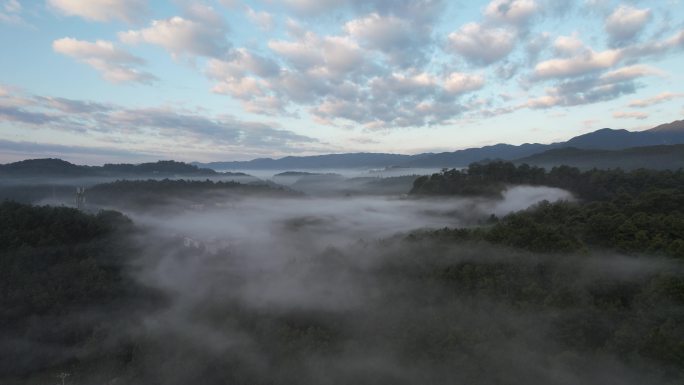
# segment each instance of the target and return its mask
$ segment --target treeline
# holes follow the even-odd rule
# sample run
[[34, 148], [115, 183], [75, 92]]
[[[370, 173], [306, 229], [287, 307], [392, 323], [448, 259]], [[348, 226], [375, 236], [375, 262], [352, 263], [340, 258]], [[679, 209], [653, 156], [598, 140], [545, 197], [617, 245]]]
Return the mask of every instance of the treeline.
[[491, 216], [485, 225], [478, 228], [446, 229], [413, 234], [413, 238], [425, 236], [456, 240], [478, 240], [536, 252], [553, 253], [587, 252], [592, 248], [597, 248], [631, 254], [663, 255], [684, 259], [684, 193], [680, 190], [656, 190], [642, 194], [635, 198], [625, 194], [606, 202], [595, 202], [584, 204], [573, 202], [543, 202], [526, 210], [510, 214], [502, 218]]
[[[83, 345], [90, 341], [95, 342], [97, 333], [102, 333], [114, 323], [112, 316], [126, 306], [130, 311], [130, 302], [142, 299], [147, 293], [123, 272], [133, 253], [128, 237], [134, 230], [131, 221], [120, 213], [104, 210], [92, 216], [71, 208], [30, 206], [12, 202], [1, 202], [0, 207], [0, 372], [3, 383], [14, 377], [58, 366], [66, 367], [78, 362], [79, 355], [94, 347]], [[119, 346], [107, 354], [118, 354]]]
[[558, 187], [571, 191], [580, 198], [580, 202], [544, 202], [521, 212], [513, 213], [502, 218], [491, 217], [486, 226], [472, 229], [446, 229], [434, 232], [433, 236], [455, 239], [474, 239], [539, 252], [580, 252], [595, 248], [609, 249], [624, 253], [642, 253], [684, 258], [684, 174], [683, 170], [673, 171], [638, 170], [627, 172], [620, 170], [592, 170], [584, 172], [566, 166], [556, 167], [547, 172], [541, 168], [502, 162], [494, 162], [486, 164], [474, 164], [465, 170], [445, 170], [441, 173], [416, 179], [412, 194], [498, 195], [509, 185], [540, 185]]
[[428, 176], [423, 176], [415, 180], [411, 193], [417, 195], [434, 195], [499, 196], [507, 185], [540, 185], [561, 188], [571, 191], [579, 198], [586, 201], [608, 201], [620, 195], [636, 196], [649, 191], [663, 189], [684, 189], [684, 170], [680, 169], [676, 171], [666, 170], [661, 171], [642, 169], [627, 171], [619, 169], [604, 170], [596, 169], [581, 171], [577, 168], [566, 166], [554, 167], [547, 172], [544, 168], [523, 164], [518, 166], [509, 162], [496, 161], [488, 163], [475, 163], [462, 170], [455, 169], [447, 170]]
[[165, 179], [161, 180], [119, 180], [114, 182], [99, 184], [87, 189], [85, 193], [87, 202], [98, 205], [131, 206], [135, 208], [145, 208], [166, 205], [180, 200], [195, 204], [210, 204], [215, 200], [229, 197], [252, 196], [293, 196], [298, 194], [281, 186], [259, 183], [246, 184], [232, 181], [216, 181], [206, 180], [202, 181], [192, 180], [178, 180]]
[[106, 177], [127, 176], [154, 175], [217, 176], [221, 175], [246, 176], [242, 173], [219, 173], [214, 170], [206, 168], [200, 168], [194, 165], [170, 160], [136, 164], [107, 164], [100, 166], [77, 165], [60, 159], [47, 158], [45, 159], [32, 159], [6, 164], [0, 164], [0, 175], [17, 178], [44, 177]]

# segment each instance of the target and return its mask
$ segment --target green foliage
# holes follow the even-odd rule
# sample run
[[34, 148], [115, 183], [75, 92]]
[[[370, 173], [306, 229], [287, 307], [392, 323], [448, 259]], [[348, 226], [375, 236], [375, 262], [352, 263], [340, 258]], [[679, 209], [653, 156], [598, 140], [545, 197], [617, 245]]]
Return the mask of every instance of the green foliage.
[[639, 169], [627, 172], [619, 169], [607, 170], [594, 169], [582, 172], [577, 168], [566, 166], [553, 167], [548, 173], [542, 168], [524, 164], [517, 166], [509, 162], [496, 161], [488, 163], [474, 163], [464, 170], [453, 169], [416, 179], [411, 193], [419, 195], [499, 195], [507, 185], [541, 185], [566, 189], [572, 192], [585, 201], [604, 201], [614, 199], [621, 195], [635, 196], [652, 191], [672, 189], [684, 190], [684, 170], [670, 171], [662, 171]]
[[195, 204], [209, 204], [217, 200], [222, 200], [244, 196], [293, 196], [297, 194], [280, 186], [276, 187], [266, 184], [245, 184], [232, 181], [220, 181], [216, 182], [209, 180], [200, 181], [196, 180], [178, 180], [165, 179], [161, 180], [120, 180], [109, 183], [98, 184], [86, 190], [87, 201], [94, 204], [105, 205], [124, 206], [138, 209], [142, 208], [159, 207], [180, 202]]
[[[74, 359], [74, 355], [65, 353], [75, 348], [95, 332], [102, 319], [77, 317], [82, 311], [99, 312], [105, 317], [115, 304], [131, 298], [131, 293], [137, 291], [137, 285], [122, 274], [123, 265], [130, 257], [131, 248], [125, 240], [129, 232], [133, 230], [130, 220], [118, 212], [102, 211], [95, 215], [86, 214], [74, 209], [62, 207], [39, 207], [4, 201], [0, 206], [0, 336], [8, 343], [2, 345], [0, 373], [22, 373], [26, 368], [25, 357], [31, 357], [31, 370], [62, 364]], [[31, 346], [54, 346], [53, 350], [39, 349], [33, 352]]]
[[585, 252], [592, 248], [609, 249], [628, 254], [642, 254], [665, 255], [677, 258], [684, 258], [684, 206], [681, 202], [684, 194], [676, 190], [660, 190], [646, 193], [634, 198], [627, 196], [620, 196], [610, 201], [585, 204], [569, 202], [543, 202], [526, 210], [510, 214], [502, 218], [490, 218], [484, 227], [465, 229], [448, 229], [413, 234], [413, 239], [424, 237], [457, 240], [480, 240], [488, 242], [536, 252], [553, 253]]

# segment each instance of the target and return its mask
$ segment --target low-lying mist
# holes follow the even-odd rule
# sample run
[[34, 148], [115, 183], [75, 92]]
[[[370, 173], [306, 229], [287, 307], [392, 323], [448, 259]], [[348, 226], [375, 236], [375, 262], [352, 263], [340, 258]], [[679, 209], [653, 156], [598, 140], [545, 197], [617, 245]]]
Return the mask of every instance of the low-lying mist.
[[[419, 198], [395, 195], [311, 196], [296, 195], [226, 198], [216, 195], [205, 205], [188, 205], [185, 200], [170, 201], [151, 210], [134, 210], [127, 206], [102, 206], [122, 210], [139, 228], [131, 241], [139, 252], [129, 263], [126, 274], [161, 298], [155, 306], [134, 307], [102, 329], [103, 338], [73, 353], [92, 366], [67, 368], [72, 384], [323, 384], [665, 384], [677, 377], [676, 362], [633, 359], [632, 351], [643, 351], [646, 358], [659, 337], [641, 333], [654, 322], [666, 325], [684, 314], [681, 304], [656, 295], [680, 268], [665, 259], [636, 257], [596, 251], [577, 254], [538, 254], [495, 246], [479, 241], [454, 241], [406, 236], [416, 230], [481, 226], [491, 217], [525, 209], [541, 201], [574, 200], [568, 191], [545, 187], [513, 186], [504, 191], [501, 199], [477, 198]], [[645, 334], [641, 341], [631, 336]]]
[[[587, 294], [595, 290], [612, 290], [647, 281], [668, 265], [663, 261], [648, 261], [616, 255], [589, 256], [555, 255], [542, 256], [481, 244], [407, 240], [399, 234], [419, 228], [460, 227], [474, 225], [491, 214], [503, 215], [543, 200], [573, 199], [562, 189], [515, 187], [506, 191], [502, 200], [474, 199], [402, 199], [386, 197], [244, 199], [221, 208], [185, 212], [161, 217], [128, 213], [149, 229], [145, 256], [138, 261], [137, 280], [166, 293], [170, 303], [162, 310], [146, 314], [132, 334], [148, 343], [137, 381], [144, 383], [182, 384], [200, 379], [202, 383], [287, 384], [531, 384], [624, 384], [659, 383], [646, 369], [630, 367], [611, 352], [593, 353], [575, 347], [575, 338], [588, 338], [617, 321], [619, 310], [606, 315], [595, 314]], [[599, 317], [599, 328], [585, 324], [592, 317]], [[176, 245], [162, 239], [177, 238]]]
[[227, 242], [231, 244], [276, 244], [278, 249], [291, 244], [308, 250], [312, 247], [340, 246], [360, 239], [369, 240], [381, 239], [395, 234], [423, 228], [463, 227], [475, 224], [492, 214], [501, 216], [513, 211], [523, 210], [540, 201], [573, 200], [569, 192], [557, 188], [516, 186], [505, 191], [502, 199], [468, 198], [415, 198], [387, 196], [318, 197], [252, 198], [232, 199], [217, 205], [209, 205], [190, 210], [178, 210], [172, 206], [157, 211], [155, 215], [125, 212], [137, 222], [163, 232], [191, 238], [204, 244], [210, 244], [215, 241]]

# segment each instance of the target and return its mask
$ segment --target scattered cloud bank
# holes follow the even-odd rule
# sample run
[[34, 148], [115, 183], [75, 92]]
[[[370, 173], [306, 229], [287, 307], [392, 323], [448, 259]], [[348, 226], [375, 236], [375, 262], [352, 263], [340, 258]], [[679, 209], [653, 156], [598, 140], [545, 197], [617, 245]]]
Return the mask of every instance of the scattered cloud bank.
[[[155, 147], [159, 153], [169, 152], [164, 143], [195, 150], [199, 153], [203, 150], [212, 152], [233, 150], [261, 152], [279, 149], [284, 152], [294, 152], [321, 145], [318, 139], [299, 134], [282, 128], [276, 123], [245, 121], [229, 116], [217, 116], [209, 117], [197, 111], [166, 106], [129, 108], [118, 105], [26, 94], [17, 89], [0, 88], [0, 121], [28, 129], [46, 129], [72, 134], [85, 135], [118, 153], [121, 148], [135, 148], [139, 141], [147, 142], [152, 138], [153, 143], [158, 142], [163, 145]], [[53, 145], [37, 143], [33, 145], [14, 141], [5, 141], [6, 147], [11, 142], [18, 148], [27, 149]]]
[[157, 80], [155, 76], [147, 72], [142, 71], [138, 68], [146, 62], [142, 59], [116, 46], [112, 42], [101, 40], [93, 42], [84, 41], [68, 37], [55, 40], [52, 45], [53, 50], [58, 53], [75, 58], [77, 60], [87, 64], [95, 69], [102, 74], [103, 78], [110, 82], [117, 83], [132, 82], [147, 83]]
[[185, 8], [185, 16], [176, 16], [162, 20], [153, 20], [149, 27], [137, 30], [131, 30], [119, 33], [119, 38], [123, 43], [134, 44], [144, 43], [157, 45], [165, 49], [175, 58], [199, 56], [204, 57], [222, 57], [228, 53], [231, 46], [226, 36], [228, 28], [222, 16], [215, 11], [212, 7], [203, 5], [199, 3], [193, 3]]
[[130, 23], [140, 21], [148, 11], [148, 0], [90, 0], [86, 1], [76, 0], [48, 0], [47, 3], [53, 8], [64, 15], [81, 17], [87, 20], [99, 22], [116, 20], [128, 22]]
[[[179, 1], [163, 7], [146, 0], [47, 0], [39, 7], [15, 0], [0, 0], [0, 23], [11, 25], [31, 20], [30, 15], [46, 15], [58, 19], [68, 18], [79, 26], [106, 23], [107, 34], [84, 35], [76, 28], [52, 37], [52, 51], [93, 68], [106, 81], [121, 87], [163, 87], [178, 80], [169, 78], [173, 66], [182, 66], [201, 78], [203, 98], [225, 101], [231, 110], [242, 109], [244, 120], [283, 119], [292, 127], [298, 121], [312, 130], [356, 130], [355, 135], [433, 127], [442, 128], [526, 110], [542, 110], [592, 105], [629, 97], [623, 104], [629, 108], [646, 108], [675, 99], [670, 95], [651, 102], [640, 93], [658, 94], [654, 86], [673, 74], [671, 60], [684, 52], [684, 22], [662, 5], [639, 2], [595, 1], [492, 0], [460, 7], [444, 0], [272, 0], [247, 3], [235, 0]], [[2, 116], [8, 121], [57, 123], [62, 117], [47, 109], [12, 111], [3, 106]], [[683, 90], [670, 88], [675, 95]], [[611, 104], [611, 111], [621, 108]]]

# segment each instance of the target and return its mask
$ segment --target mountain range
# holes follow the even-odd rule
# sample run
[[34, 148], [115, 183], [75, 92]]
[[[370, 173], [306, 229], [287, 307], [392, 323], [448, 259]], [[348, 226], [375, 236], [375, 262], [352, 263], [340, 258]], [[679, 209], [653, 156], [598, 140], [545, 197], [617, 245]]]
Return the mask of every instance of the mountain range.
[[[322, 169], [405, 167], [425, 168], [464, 167], [471, 163], [491, 159], [496, 159], [514, 161], [528, 158], [546, 151], [572, 147], [577, 150], [621, 150], [636, 147], [684, 144], [684, 119], [642, 131], [632, 131], [606, 128], [572, 138], [564, 142], [558, 142], [549, 144], [527, 143], [520, 145], [500, 144], [440, 153], [425, 153], [413, 155], [378, 153], [351, 153], [308, 156], [289, 156], [277, 159], [267, 158], [260, 158], [248, 161], [239, 161], [200, 163], [193, 163], [198, 166], [218, 170], [277, 170]], [[553, 156], [549, 155], [544, 161], [551, 161]], [[539, 160], [533, 157], [530, 162]]]
[[307, 156], [290, 156], [278, 159], [264, 158], [245, 161], [198, 163], [189, 164], [175, 161], [162, 161], [138, 164], [106, 164], [102, 166], [76, 165], [60, 159], [33, 159], [0, 165], [0, 177], [163, 177], [186, 176], [192, 177], [215, 176], [247, 176], [243, 173], [219, 172], [226, 170], [308, 170], [370, 168], [381, 169], [404, 168], [442, 168], [465, 167], [471, 163], [490, 160], [503, 160], [547, 167], [564, 164], [581, 168], [614, 168], [633, 169], [637, 168], [670, 169], [684, 168], [684, 119], [642, 131], [617, 130], [606, 128], [572, 138], [566, 141], [548, 144], [530, 143], [519, 145], [499, 144], [450, 152], [410, 155], [379, 153], [354, 153]]

